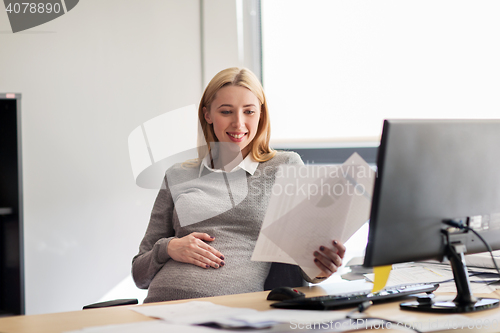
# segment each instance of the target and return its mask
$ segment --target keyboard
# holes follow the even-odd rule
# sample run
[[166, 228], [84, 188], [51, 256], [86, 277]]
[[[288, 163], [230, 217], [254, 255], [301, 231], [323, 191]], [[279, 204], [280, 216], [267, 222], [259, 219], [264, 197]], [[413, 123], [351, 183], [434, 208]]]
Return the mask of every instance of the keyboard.
[[384, 289], [381, 291], [374, 293], [369, 290], [351, 293], [313, 297], [300, 297], [271, 304], [271, 307], [289, 309], [323, 310], [327, 310], [348, 307], [353, 307], [358, 305], [367, 301], [371, 301], [375, 303], [384, 301], [393, 300], [407, 296], [420, 293], [431, 293], [439, 287], [439, 284], [412, 284], [410, 285], [400, 285]]

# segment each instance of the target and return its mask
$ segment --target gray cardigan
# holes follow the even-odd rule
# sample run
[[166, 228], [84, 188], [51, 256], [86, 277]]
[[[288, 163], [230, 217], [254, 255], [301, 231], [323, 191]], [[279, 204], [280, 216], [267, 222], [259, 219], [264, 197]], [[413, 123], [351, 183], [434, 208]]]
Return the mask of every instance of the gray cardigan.
[[[243, 180], [232, 182], [226, 175], [226, 186], [218, 186], [210, 181], [210, 171], [205, 168], [201, 178], [199, 167], [184, 167], [178, 164], [167, 170], [163, 187], [159, 192], [152, 211], [148, 227], [139, 248], [139, 252], [132, 260], [132, 275], [138, 288], [148, 289], [148, 295], [144, 302], [153, 302], [251, 292], [264, 290], [264, 285], [270, 271], [271, 263], [265, 262], [255, 262], [250, 260], [266, 211], [275, 179], [277, 167], [282, 164], [304, 164], [297, 153], [290, 152], [278, 152], [270, 161], [261, 162], [253, 176], [243, 170]], [[183, 237], [193, 232], [205, 232], [215, 237], [215, 241], [208, 243], [225, 255], [224, 266], [217, 269], [206, 269], [190, 264], [175, 261], [170, 258], [167, 252], [168, 243], [174, 237]], [[198, 212], [207, 211], [207, 216], [217, 214], [201, 221], [178, 219], [186, 214], [186, 209]], [[227, 205], [228, 188], [231, 206], [214, 213], [214, 197], [221, 201], [221, 206]], [[298, 270], [293, 266], [284, 271], [295, 271], [295, 284]]]

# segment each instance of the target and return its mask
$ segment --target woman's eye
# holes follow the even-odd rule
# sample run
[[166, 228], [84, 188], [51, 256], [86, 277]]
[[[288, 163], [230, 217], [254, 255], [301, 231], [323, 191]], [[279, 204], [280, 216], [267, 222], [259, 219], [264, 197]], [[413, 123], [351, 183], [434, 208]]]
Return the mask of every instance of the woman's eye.
[[245, 113], [249, 114], [253, 114], [256, 112], [252, 110], [248, 110], [246, 111], [245, 112]]
[[232, 111], [228, 111], [224, 110], [220, 112], [223, 114], [230, 114], [231, 112]]

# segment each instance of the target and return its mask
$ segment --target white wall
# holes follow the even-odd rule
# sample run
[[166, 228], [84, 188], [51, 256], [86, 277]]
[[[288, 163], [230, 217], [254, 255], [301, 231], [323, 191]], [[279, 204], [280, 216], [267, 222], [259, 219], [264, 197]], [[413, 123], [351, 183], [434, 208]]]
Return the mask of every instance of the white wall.
[[128, 156], [127, 139], [131, 131], [144, 122], [165, 112], [184, 106], [198, 103], [202, 87], [200, 39], [200, 6], [198, 0], [148, 0], [140, 1], [108, 0], [85, 0], [60, 18], [24, 32], [12, 34], [5, 11], [0, 11], [0, 91], [22, 93], [22, 112], [24, 173], [26, 312], [31, 314], [81, 309], [83, 305], [97, 301], [130, 274], [131, 259], [135, 255], [147, 225], [156, 190], [144, 190], [135, 185]]

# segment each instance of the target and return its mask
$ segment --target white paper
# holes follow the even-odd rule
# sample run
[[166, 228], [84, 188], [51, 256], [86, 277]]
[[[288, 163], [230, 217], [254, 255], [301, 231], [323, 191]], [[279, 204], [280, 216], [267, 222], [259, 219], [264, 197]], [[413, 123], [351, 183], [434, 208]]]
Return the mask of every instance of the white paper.
[[195, 325], [211, 323], [215, 323], [222, 327], [231, 328], [240, 328], [245, 327], [260, 328], [267, 327], [282, 323], [289, 323], [291, 322], [304, 324], [318, 322], [322, 322], [344, 318], [348, 311], [330, 311], [326, 312], [320, 311], [294, 310], [282, 310], [276, 309], [265, 311], [258, 311], [253, 309], [243, 308], [233, 308], [202, 301], [193, 301], [184, 303], [146, 306], [137, 307], [130, 309], [150, 317], [162, 319], [174, 324]]
[[[441, 293], [447, 292], [456, 293], [456, 287], [452, 270], [449, 264], [421, 262], [422, 263], [409, 263], [402, 265], [398, 265], [396, 269], [391, 270], [387, 284], [388, 287], [406, 284], [425, 283], [440, 283], [440, 287], [437, 291]], [[482, 282], [491, 280], [491, 277], [469, 275], [471, 291], [473, 293], [490, 293], [495, 291], [496, 286]], [[373, 281], [374, 274], [363, 274], [368, 281]], [[484, 271], [492, 271], [487, 269]]]
[[[487, 294], [491, 293], [495, 291], [495, 286], [484, 284], [486, 283], [470, 283], [471, 292], [474, 294]], [[455, 293], [457, 292], [456, 287], [456, 285], [454, 281], [450, 282], [449, 282], [442, 284], [440, 284], [440, 286], [438, 290], [440, 293]], [[491, 296], [494, 298], [498, 298], [498, 296]]]
[[[484, 252], [486, 253], [481, 253], [469, 255], [465, 255], [465, 261], [467, 266], [470, 267], [494, 268], [495, 268], [493, 261], [489, 252]], [[493, 251], [492, 253], [495, 261], [498, 267], [500, 267], [500, 251]]]
[[[123, 324], [111, 325], [89, 327], [79, 330], [65, 332], [68, 333], [146, 333], [160, 333], [171, 332], [194, 333], [201, 333], [214, 332], [214, 330], [206, 327], [171, 324], [160, 320], [153, 321], [147, 321]], [[230, 331], [225, 331], [226, 332], [232, 332]]]
[[150, 317], [162, 319], [171, 323], [182, 324], [202, 324], [224, 320], [241, 315], [257, 312], [257, 310], [244, 308], [236, 308], [219, 305], [214, 304], [210, 302], [200, 301], [193, 301], [184, 303], [135, 307], [132, 310]]
[[355, 152], [343, 165], [312, 165], [298, 166], [284, 165], [279, 168], [269, 204], [252, 258], [255, 261], [281, 262], [299, 265], [306, 274], [311, 277], [317, 276], [321, 271], [314, 263], [314, 258], [313, 254], [321, 245], [333, 248], [332, 240], [336, 239], [345, 242], [368, 220], [375, 177], [375, 171]]
[[[413, 266], [409, 267], [391, 270], [386, 286], [394, 286], [403, 284], [426, 283], [434, 283], [448, 280], [453, 278], [453, 274], [450, 270], [442, 269], [435, 267]], [[374, 277], [373, 273], [369, 274], [365, 274], [365, 276], [369, 281], [373, 281]]]
[[[497, 315], [492, 315], [487, 311], [476, 312], [474, 317], [470, 317], [458, 314], [449, 314], [441, 313], [438, 315], [423, 317], [416, 312], [415, 314], [411, 311], [393, 311], [390, 318], [393, 321], [401, 323], [399, 327], [407, 327], [409, 328], [403, 331], [412, 332], [411, 328], [415, 329], [421, 332], [445, 331], [445, 330], [465, 332], [479, 332], [485, 328], [485, 323], [489, 323], [489, 328], [499, 328]], [[494, 331], [488, 330], [489, 333]], [[396, 325], [392, 325], [392, 327], [396, 327]], [[492, 325], [491, 323], [497, 323]]]

